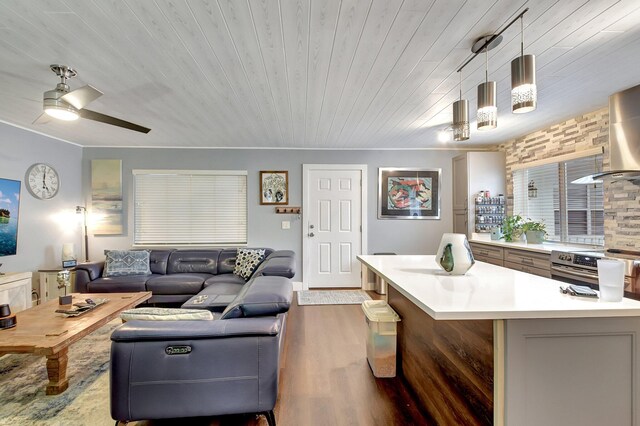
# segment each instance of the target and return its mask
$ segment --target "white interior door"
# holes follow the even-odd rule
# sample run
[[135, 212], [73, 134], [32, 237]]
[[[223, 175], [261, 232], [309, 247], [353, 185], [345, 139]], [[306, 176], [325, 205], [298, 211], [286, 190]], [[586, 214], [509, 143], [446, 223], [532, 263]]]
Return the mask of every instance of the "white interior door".
[[366, 244], [363, 220], [364, 215], [363, 204], [365, 187], [362, 182], [366, 175], [366, 166], [338, 165], [325, 166], [304, 165], [305, 193], [303, 233], [305, 252], [304, 257], [303, 278], [308, 288], [329, 287], [360, 287], [360, 269], [356, 256], [362, 254]]

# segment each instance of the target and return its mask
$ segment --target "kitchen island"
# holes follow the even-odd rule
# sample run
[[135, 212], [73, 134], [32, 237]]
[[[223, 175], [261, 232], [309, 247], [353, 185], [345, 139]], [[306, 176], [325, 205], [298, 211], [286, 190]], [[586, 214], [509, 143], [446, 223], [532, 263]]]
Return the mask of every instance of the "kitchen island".
[[363, 266], [363, 279], [370, 270], [388, 283], [388, 301], [402, 318], [398, 330], [399, 371], [436, 424], [557, 425], [640, 425], [640, 302], [628, 299], [616, 303], [569, 296], [559, 292], [561, 282], [477, 261], [465, 276], [450, 276], [436, 266], [435, 256], [378, 256], [358, 256]]

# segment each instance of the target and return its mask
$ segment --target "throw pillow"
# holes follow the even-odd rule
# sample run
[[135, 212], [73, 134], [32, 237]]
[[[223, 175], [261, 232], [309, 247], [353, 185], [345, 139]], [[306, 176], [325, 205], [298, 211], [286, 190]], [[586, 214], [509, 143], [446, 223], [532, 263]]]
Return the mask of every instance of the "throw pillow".
[[265, 258], [265, 249], [238, 249], [235, 265], [233, 273], [241, 277], [246, 281], [249, 279], [255, 270]]
[[120, 316], [123, 321], [142, 320], [154, 320], [158, 321], [181, 320], [212, 320], [213, 316], [211, 312], [207, 310], [184, 309], [168, 308], [136, 308], [134, 309], [126, 310], [121, 313]]
[[103, 277], [125, 276], [134, 275], [147, 275], [151, 274], [150, 267], [150, 253], [146, 250], [105, 250], [106, 259], [103, 273]]

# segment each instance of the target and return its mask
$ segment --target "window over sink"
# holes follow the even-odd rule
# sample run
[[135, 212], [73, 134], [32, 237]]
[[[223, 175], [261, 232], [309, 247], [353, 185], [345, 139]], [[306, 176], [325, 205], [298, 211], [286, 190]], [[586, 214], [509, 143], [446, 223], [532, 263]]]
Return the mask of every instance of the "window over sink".
[[602, 153], [579, 158], [574, 158], [556, 162], [547, 162], [530, 167], [524, 167], [513, 171], [513, 213], [545, 223], [547, 231], [547, 240], [570, 243], [604, 245], [604, 199], [602, 183], [586, 185], [570, 183], [575, 179], [601, 171], [603, 158]]

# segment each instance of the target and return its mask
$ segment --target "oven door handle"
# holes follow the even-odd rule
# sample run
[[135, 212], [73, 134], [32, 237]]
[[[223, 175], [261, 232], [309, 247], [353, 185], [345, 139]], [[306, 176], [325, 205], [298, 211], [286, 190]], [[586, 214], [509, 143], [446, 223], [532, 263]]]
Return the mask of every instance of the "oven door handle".
[[598, 273], [594, 274], [579, 272], [573, 269], [567, 269], [559, 267], [551, 266], [551, 270], [560, 272], [573, 275], [587, 278], [596, 279], [598, 278]]

